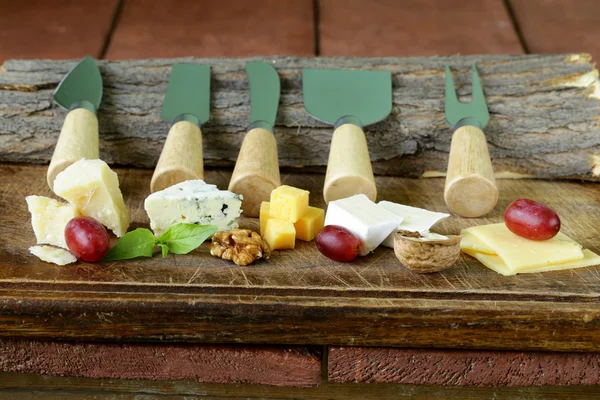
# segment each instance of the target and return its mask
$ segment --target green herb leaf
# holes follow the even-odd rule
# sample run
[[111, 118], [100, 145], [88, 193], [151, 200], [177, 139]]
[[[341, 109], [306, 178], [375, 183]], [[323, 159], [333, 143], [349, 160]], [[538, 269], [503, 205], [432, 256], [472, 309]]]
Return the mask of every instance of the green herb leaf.
[[164, 258], [168, 255], [169, 251], [169, 247], [165, 244], [161, 243], [156, 243], [160, 246], [162, 253], [162, 257]]
[[185, 223], [179, 223], [172, 226], [157, 239], [159, 245], [163, 244], [168, 246], [168, 249], [175, 254], [186, 254], [200, 246], [203, 242], [217, 231], [217, 227], [210, 225], [200, 225]]
[[127, 233], [118, 241], [116, 245], [109, 250], [102, 260], [107, 261], [111, 261], [129, 259], [142, 256], [149, 257], [153, 256], [154, 249], [156, 244], [156, 240], [153, 234], [150, 230], [142, 228], [139, 228]]

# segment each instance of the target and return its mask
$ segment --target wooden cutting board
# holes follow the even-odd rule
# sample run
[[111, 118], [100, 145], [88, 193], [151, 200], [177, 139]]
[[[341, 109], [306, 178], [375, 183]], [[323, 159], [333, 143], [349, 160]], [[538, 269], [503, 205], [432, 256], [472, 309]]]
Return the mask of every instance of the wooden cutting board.
[[[45, 166], [0, 164], [0, 206], [0, 337], [63, 339], [245, 343], [361, 345], [381, 346], [598, 351], [600, 347], [600, 267], [507, 277], [496, 274], [464, 254], [452, 269], [428, 275], [414, 274], [399, 264], [391, 249], [379, 248], [372, 254], [347, 265], [324, 258], [311, 243], [298, 242], [297, 250], [275, 251], [270, 260], [244, 267], [212, 257], [206, 244], [191, 254], [95, 264], [79, 263], [62, 267], [44, 263], [27, 252], [35, 242], [24, 197], [31, 194], [51, 196], [45, 180]], [[502, 210], [515, 198], [526, 197], [544, 202], [560, 213], [564, 232], [594, 252], [600, 252], [600, 188], [597, 184], [527, 180], [501, 180], [499, 205], [487, 218], [471, 219], [450, 218], [439, 225], [439, 233], [455, 233], [467, 226], [501, 221]], [[378, 176], [379, 198], [444, 212], [443, 179], [416, 180]], [[123, 193], [132, 216], [132, 228], [149, 225], [142, 202], [149, 193], [151, 170], [117, 169]], [[312, 205], [323, 206], [321, 189], [324, 175], [282, 174], [282, 182], [310, 190]], [[231, 172], [209, 169], [205, 179], [225, 189]], [[242, 219], [241, 226], [258, 229], [258, 220]]]

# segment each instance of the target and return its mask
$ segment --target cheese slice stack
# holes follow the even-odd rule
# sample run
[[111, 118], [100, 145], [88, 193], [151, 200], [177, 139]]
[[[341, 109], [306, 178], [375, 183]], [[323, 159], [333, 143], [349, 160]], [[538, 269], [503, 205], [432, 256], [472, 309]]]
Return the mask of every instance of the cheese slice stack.
[[554, 238], [543, 241], [533, 241], [516, 235], [509, 230], [504, 223], [476, 226], [462, 230], [461, 250], [478, 260], [487, 267], [505, 276], [514, 275], [518, 273], [532, 273], [561, 270], [591, 266], [600, 264], [600, 256], [586, 249], [564, 234], [559, 232]]

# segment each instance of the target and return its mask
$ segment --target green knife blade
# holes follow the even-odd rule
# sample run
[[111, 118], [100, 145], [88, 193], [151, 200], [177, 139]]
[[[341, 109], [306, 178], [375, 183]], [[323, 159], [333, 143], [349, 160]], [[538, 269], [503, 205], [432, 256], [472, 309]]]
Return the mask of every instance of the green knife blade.
[[160, 118], [164, 120], [174, 121], [184, 119], [200, 125], [205, 123], [209, 120], [210, 112], [210, 67], [205, 65], [191, 64], [174, 64], [170, 76], [167, 90], [161, 111]]
[[246, 72], [249, 80], [251, 105], [250, 120], [250, 126], [255, 127], [259, 125], [272, 132], [275, 123], [280, 97], [280, 81], [278, 73], [272, 65], [264, 62], [251, 62], [246, 65]]
[[392, 84], [390, 71], [336, 70], [320, 69], [303, 69], [303, 91], [305, 108], [313, 117], [333, 125], [341, 118], [349, 116], [358, 118], [363, 126], [383, 120], [389, 115], [392, 109]]
[[83, 59], [68, 73], [62, 79], [55, 90], [53, 96], [56, 103], [63, 108], [69, 110], [77, 108], [85, 108], [92, 112], [96, 112], [100, 105], [103, 90], [102, 85], [102, 77], [95, 61], [92, 57], [88, 56]]

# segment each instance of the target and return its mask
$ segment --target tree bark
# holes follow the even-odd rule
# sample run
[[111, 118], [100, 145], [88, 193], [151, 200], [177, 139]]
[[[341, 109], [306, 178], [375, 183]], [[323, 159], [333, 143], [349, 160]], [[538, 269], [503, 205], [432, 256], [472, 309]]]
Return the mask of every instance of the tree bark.
[[[497, 177], [522, 177], [600, 179], [600, 88], [598, 73], [587, 54], [564, 55], [471, 56], [408, 58], [323, 58], [267, 57], [276, 67], [282, 80], [282, 95], [275, 129], [281, 166], [285, 168], [302, 168], [306, 171], [325, 171], [333, 128], [308, 116], [303, 106], [301, 72], [304, 67], [377, 69], [390, 70], [393, 75], [393, 111], [387, 119], [365, 129], [375, 173], [414, 177], [441, 176], [445, 173], [452, 130], [444, 120], [444, 65], [451, 65], [460, 99], [470, 101], [470, 64], [477, 63], [491, 115], [490, 124], [484, 129]], [[248, 59], [188, 59], [98, 61], [104, 80], [104, 96], [99, 112], [101, 157], [109, 163], [150, 168], [155, 167], [171, 123], [158, 119], [172, 63], [177, 62], [205, 63], [212, 67], [212, 91], [211, 120], [203, 126], [205, 165], [233, 167], [249, 122], [249, 92], [244, 67]], [[46, 163], [50, 160], [66, 112], [52, 103], [52, 91], [67, 71], [74, 65], [74, 61], [8, 60], [0, 69], [0, 162]]]

